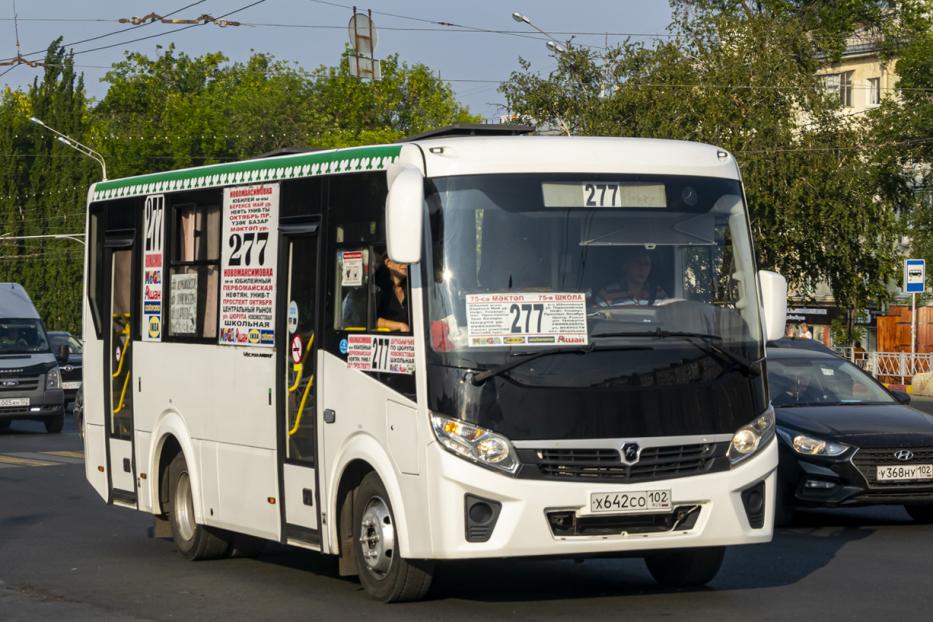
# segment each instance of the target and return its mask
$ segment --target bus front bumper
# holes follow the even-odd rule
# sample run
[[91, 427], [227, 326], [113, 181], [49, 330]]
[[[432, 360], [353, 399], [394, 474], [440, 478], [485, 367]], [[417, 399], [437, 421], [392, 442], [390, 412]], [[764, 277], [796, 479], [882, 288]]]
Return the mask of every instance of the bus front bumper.
[[[776, 473], [778, 459], [776, 439], [754, 456], [725, 472], [624, 485], [616, 484], [519, 479], [481, 467], [453, 455], [434, 442], [428, 448], [428, 472], [440, 474], [428, 487], [432, 559], [457, 559], [524, 556], [562, 556], [585, 557], [663, 549], [764, 543], [772, 540]], [[601, 496], [644, 491], [670, 491], [672, 511], [636, 514], [591, 511], [592, 495]], [[763, 494], [763, 507], [757, 518], [746, 509], [748, 493], [754, 489]], [[489, 508], [480, 507], [473, 518], [490, 518], [485, 525], [469, 517], [470, 509], [478, 500]], [[559, 526], [569, 524], [585, 524], [591, 527], [571, 532]]]

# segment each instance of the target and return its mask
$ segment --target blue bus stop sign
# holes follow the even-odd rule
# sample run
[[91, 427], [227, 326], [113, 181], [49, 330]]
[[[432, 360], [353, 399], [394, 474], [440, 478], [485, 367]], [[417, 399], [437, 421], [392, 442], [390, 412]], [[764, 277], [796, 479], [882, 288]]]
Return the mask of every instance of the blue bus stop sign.
[[911, 294], [923, 293], [925, 290], [925, 259], [906, 259], [904, 262], [904, 293]]

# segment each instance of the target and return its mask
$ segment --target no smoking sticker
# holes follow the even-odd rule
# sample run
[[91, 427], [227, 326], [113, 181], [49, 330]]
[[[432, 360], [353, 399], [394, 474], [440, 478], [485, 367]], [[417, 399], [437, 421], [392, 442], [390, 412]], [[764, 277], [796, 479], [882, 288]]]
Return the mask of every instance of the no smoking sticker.
[[292, 359], [295, 364], [300, 364], [303, 354], [303, 346], [302, 339], [300, 335], [297, 334], [293, 336], [291, 344], [291, 355]]

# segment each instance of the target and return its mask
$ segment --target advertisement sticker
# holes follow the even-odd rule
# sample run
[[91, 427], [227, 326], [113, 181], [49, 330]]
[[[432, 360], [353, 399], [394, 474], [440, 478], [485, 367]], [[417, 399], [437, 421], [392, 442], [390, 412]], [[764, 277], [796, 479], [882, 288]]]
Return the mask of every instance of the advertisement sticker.
[[585, 294], [581, 293], [517, 293], [470, 294], [466, 295], [467, 324], [469, 343], [470, 347], [494, 347], [584, 345], [588, 343]]
[[279, 184], [258, 184], [224, 189], [223, 209], [221, 299], [219, 344], [274, 347], [275, 295], [275, 280], [277, 256], [277, 237], [276, 232], [279, 198]]
[[365, 371], [384, 372], [400, 374], [413, 374], [415, 367], [415, 337], [408, 337], [381, 335], [365, 335], [348, 335], [347, 356], [347, 368]]
[[142, 341], [161, 342], [162, 310], [163, 256], [164, 224], [164, 195], [151, 195], [146, 197], [144, 209], [144, 224], [142, 314], [143, 324]]

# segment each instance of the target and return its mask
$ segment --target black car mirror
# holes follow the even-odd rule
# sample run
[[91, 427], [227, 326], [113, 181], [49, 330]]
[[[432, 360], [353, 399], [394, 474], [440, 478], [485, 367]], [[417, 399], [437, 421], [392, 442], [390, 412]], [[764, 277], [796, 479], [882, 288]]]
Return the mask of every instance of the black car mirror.
[[910, 404], [911, 400], [911, 396], [907, 393], [902, 391], [896, 390], [890, 390], [891, 394], [897, 402], [906, 405]]
[[68, 361], [70, 354], [70, 347], [66, 344], [60, 345], [56, 354], [56, 358], [59, 364], [64, 364]]

